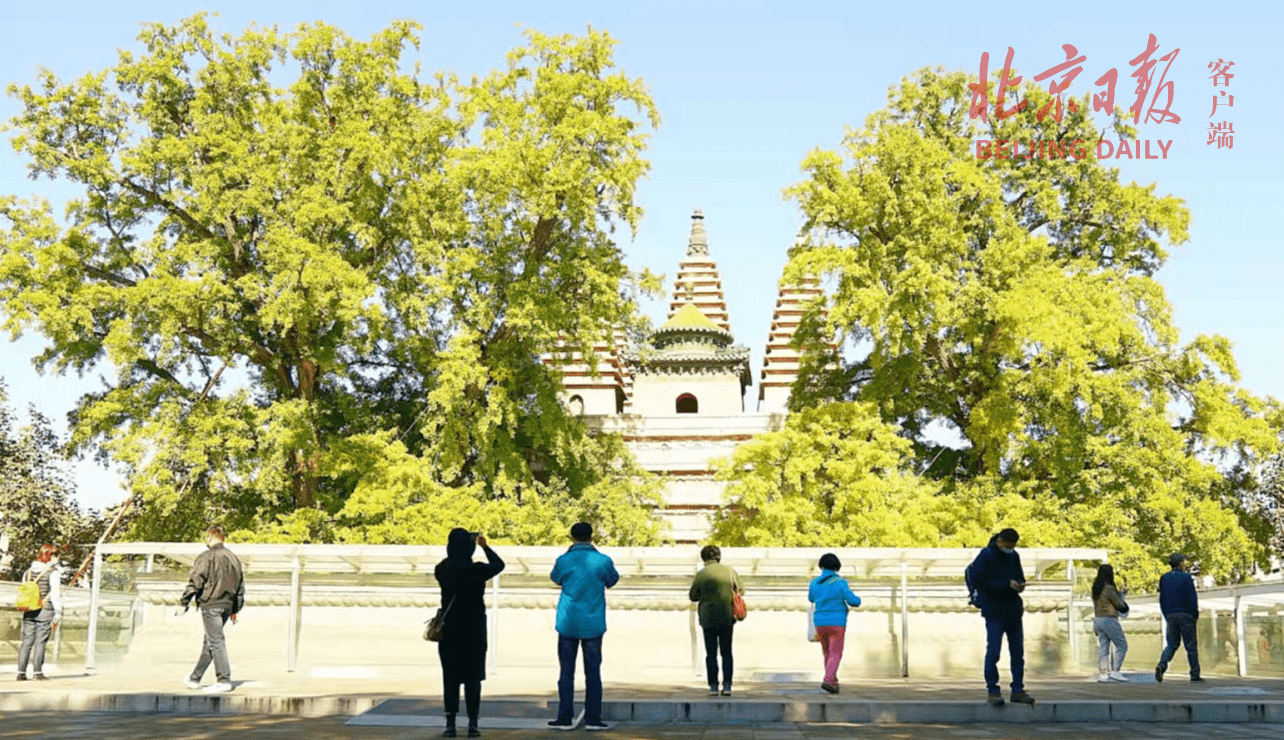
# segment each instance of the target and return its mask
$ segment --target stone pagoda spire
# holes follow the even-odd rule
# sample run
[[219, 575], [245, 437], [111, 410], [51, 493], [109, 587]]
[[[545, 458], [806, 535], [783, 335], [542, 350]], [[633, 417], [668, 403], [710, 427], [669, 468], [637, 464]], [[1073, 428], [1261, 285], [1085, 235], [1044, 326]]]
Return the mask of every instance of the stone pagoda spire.
[[[689, 302], [693, 303], [699, 311], [725, 331], [730, 332], [729, 317], [716, 262], [710, 257], [708, 240], [704, 225], [704, 216], [699, 208], [693, 211], [691, 229], [686, 254], [680, 262], [668, 315], [669, 320], [685, 305]], [[688, 290], [692, 294], [688, 301]]]
[[620, 406], [623, 413], [630, 413], [632, 409], [632, 403], [634, 379], [630, 368], [624, 358], [624, 353], [629, 344], [624, 331], [617, 326], [612, 333], [613, 344], [612, 349], [612, 355], [614, 360], [613, 367], [618, 372], [619, 386], [624, 395]]
[[824, 294], [815, 278], [807, 277], [798, 285], [781, 284], [779, 290], [765, 352], [759, 392], [759, 413], [783, 413], [787, 411], [788, 402], [793, 384], [798, 378], [801, 351], [791, 345], [804, 312], [806, 303]]

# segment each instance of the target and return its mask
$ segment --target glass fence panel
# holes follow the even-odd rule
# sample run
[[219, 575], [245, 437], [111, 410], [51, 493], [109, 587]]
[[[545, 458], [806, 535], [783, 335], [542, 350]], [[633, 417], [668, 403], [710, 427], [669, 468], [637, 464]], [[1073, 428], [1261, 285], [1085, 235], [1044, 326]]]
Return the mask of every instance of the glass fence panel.
[[[127, 652], [140, 616], [139, 604], [134, 586], [134, 572], [139, 566], [133, 557], [105, 564], [100, 596], [96, 643], [99, 660], [118, 660]], [[88, 641], [91, 592], [88, 574], [74, 587], [67, 586], [71, 574], [67, 574], [62, 587], [63, 613], [60, 627], [52, 633], [46, 649], [46, 663], [61, 667], [84, 665]], [[23, 613], [10, 609], [0, 610], [0, 663], [16, 663], [21, 637]], [[12, 603], [13, 597], [7, 596], [11, 590], [16, 598], [16, 584], [5, 584], [13, 588], [4, 590], [6, 602]]]
[[1249, 675], [1257, 676], [1284, 677], [1284, 608], [1277, 607], [1271, 608], [1257, 607], [1249, 609], [1245, 616], [1246, 655]]

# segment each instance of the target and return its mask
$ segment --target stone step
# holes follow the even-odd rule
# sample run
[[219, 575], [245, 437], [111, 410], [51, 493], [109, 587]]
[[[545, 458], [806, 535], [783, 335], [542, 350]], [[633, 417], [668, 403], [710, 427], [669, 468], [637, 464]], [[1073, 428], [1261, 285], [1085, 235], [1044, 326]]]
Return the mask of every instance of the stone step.
[[[707, 700], [608, 700], [603, 703], [603, 719], [614, 722], [663, 723], [802, 723], [920, 723], [924, 724], [1164, 722], [1179, 723], [1284, 723], [1284, 701], [1251, 697], [1188, 701], [1102, 700], [1041, 701], [1032, 706], [1010, 705], [998, 709], [977, 701], [881, 700], [772, 700], [711, 697]], [[441, 718], [434, 699], [386, 699], [373, 695], [268, 696], [237, 692], [215, 695], [194, 692], [116, 693], [101, 691], [6, 691], [0, 692], [0, 712], [39, 711], [98, 711], [195, 714], [263, 714], [359, 717], [351, 724], [391, 724], [401, 726], [438, 726]], [[484, 699], [482, 725], [490, 718], [502, 723], [521, 720], [523, 725], [552, 716], [549, 699]], [[418, 708], [400, 712], [392, 702], [418, 702]]]

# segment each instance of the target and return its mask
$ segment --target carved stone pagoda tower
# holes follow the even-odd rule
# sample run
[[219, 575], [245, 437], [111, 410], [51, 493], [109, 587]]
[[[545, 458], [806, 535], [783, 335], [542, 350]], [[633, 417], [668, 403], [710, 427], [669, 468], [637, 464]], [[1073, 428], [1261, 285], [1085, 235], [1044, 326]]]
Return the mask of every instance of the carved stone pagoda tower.
[[666, 322], [653, 332], [643, 347], [625, 347], [618, 332], [596, 347], [598, 378], [593, 378], [584, 359], [575, 353], [545, 360], [562, 368], [566, 404], [594, 428], [620, 434], [644, 468], [667, 477], [660, 515], [671, 526], [668, 535], [681, 544], [705, 541], [714, 515], [726, 504], [723, 483], [715, 480], [711, 462], [730, 457], [741, 443], [782, 426], [790, 387], [797, 374], [797, 352], [788, 346], [805, 301], [821, 291], [815, 284], [781, 288], [765, 358], [762, 390], [759, 395], [761, 412], [745, 411], [745, 392], [752, 383], [748, 348], [735, 344], [717, 264], [711, 255], [702, 212], [694, 212], [687, 248], [678, 268]]

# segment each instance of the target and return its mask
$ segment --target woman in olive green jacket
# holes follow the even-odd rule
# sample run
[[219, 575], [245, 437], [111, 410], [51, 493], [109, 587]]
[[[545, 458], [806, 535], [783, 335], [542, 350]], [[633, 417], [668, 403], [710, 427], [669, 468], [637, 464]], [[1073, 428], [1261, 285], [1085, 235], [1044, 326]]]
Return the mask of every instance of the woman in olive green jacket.
[[710, 695], [718, 695], [718, 654], [722, 659], [722, 695], [727, 696], [731, 694], [733, 667], [732, 642], [735, 619], [733, 613], [733, 592], [743, 593], [735, 571], [720, 563], [720, 549], [715, 546], [706, 546], [700, 551], [704, 566], [696, 575], [690, 588], [689, 597], [691, 601], [698, 602], [698, 612], [700, 624], [703, 630], [706, 650], [706, 664]]

